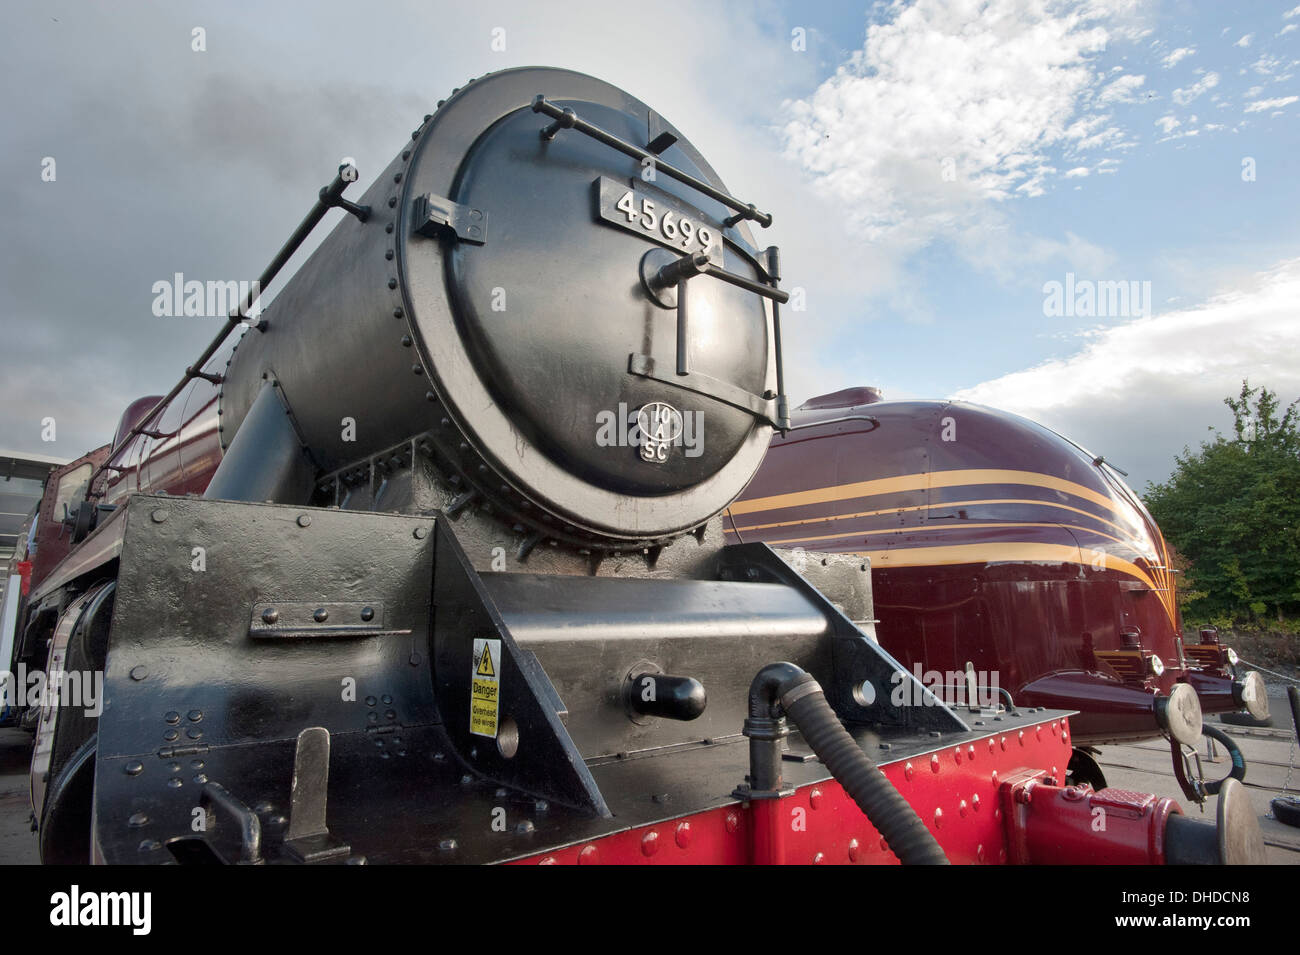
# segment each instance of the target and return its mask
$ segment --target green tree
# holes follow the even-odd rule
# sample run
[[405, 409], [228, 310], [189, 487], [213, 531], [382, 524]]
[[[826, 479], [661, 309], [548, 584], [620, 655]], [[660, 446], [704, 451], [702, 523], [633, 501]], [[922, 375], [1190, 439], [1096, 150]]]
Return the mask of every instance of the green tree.
[[1275, 393], [1243, 383], [1239, 396], [1224, 399], [1234, 414], [1233, 435], [1217, 433], [1195, 453], [1185, 448], [1167, 482], [1148, 485], [1143, 498], [1169, 542], [1191, 562], [1183, 587], [1188, 617], [1220, 624], [1282, 622], [1300, 612], [1300, 413], [1296, 401], [1282, 409]]

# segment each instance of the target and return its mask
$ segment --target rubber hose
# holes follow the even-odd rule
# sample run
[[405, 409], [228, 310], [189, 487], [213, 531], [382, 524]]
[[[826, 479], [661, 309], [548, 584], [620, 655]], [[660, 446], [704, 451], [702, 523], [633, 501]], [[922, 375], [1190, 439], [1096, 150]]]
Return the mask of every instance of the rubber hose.
[[820, 689], [804, 693], [787, 704], [784, 698], [813, 679], [805, 672], [801, 677], [782, 686], [782, 706], [805, 740], [838, 782], [842, 785], [903, 864], [948, 865], [949, 861], [935, 838], [906, 800], [846, 731]]
[[1228, 775], [1219, 780], [1207, 781], [1203, 784], [1205, 792], [1210, 795], [1217, 795], [1228, 778], [1234, 778], [1243, 783], [1247, 767], [1244, 757], [1239, 748], [1229, 735], [1210, 724], [1203, 724], [1202, 729], [1203, 734], [1216, 740], [1226, 748], [1232, 764], [1232, 768]]

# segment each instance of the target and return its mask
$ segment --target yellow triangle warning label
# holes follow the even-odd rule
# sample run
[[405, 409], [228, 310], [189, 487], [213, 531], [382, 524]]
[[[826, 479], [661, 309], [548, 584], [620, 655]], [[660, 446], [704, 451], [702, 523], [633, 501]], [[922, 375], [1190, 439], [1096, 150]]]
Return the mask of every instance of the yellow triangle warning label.
[[481, 656], [476, 669], [476, 675], [480, 676], [495, 677], [495, 670], [493, 664], [491, 655], [490, 644], [485, 642]]

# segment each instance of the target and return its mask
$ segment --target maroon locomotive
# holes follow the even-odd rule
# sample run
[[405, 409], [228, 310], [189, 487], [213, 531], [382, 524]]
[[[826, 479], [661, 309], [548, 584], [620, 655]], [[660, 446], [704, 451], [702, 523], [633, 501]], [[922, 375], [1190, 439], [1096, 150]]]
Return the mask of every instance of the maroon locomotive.
[[1268, 716], [1267, 697], [1259, 673], [1232, 674], [1235, 657], [1212, 629], [1201, 630], [1197, 643], [1184, 643], [1168, 546], [1150, 514], [1113, 467], [1053, 431], [1016, 415], [959, 401], [882, 401], [876, 388], [853, 388], [809, 400], [793, 415], [798, 429], [774, 438], [763, 468], [728, 512], [728, 532], [734, 539], [814, 552], [850, 553], [871, 558], [879, 640], [893, 655], [917, 671], [941, 677], [949, 695], [966, 692], [967, 671], [974, 671], [981, 695], [1004, 690], [1018, 705], [1075, 708], [1073, 778], [1105, 786], [1090, 749], [1101, 744], [1167, 735], [1170, 700], [1195, 701], [1206, 714], [1244, 709], [1257, 718]]

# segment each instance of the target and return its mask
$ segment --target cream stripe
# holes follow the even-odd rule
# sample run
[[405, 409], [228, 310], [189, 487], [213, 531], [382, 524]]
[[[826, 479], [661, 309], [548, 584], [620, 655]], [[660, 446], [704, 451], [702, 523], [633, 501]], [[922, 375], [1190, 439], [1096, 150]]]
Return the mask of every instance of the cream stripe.
[[834, 486], [738, 501], [730, 507], [733, 515], [871, 496], [886, 493], [980, 484], [1037, 486], [1056, 490], [1089, 500], [1117, 513], [1115, 502], [1110, 498], [1082, 485], [1037, 472], [993, 469], [963, 469], [957, 470], [921, 473]]

